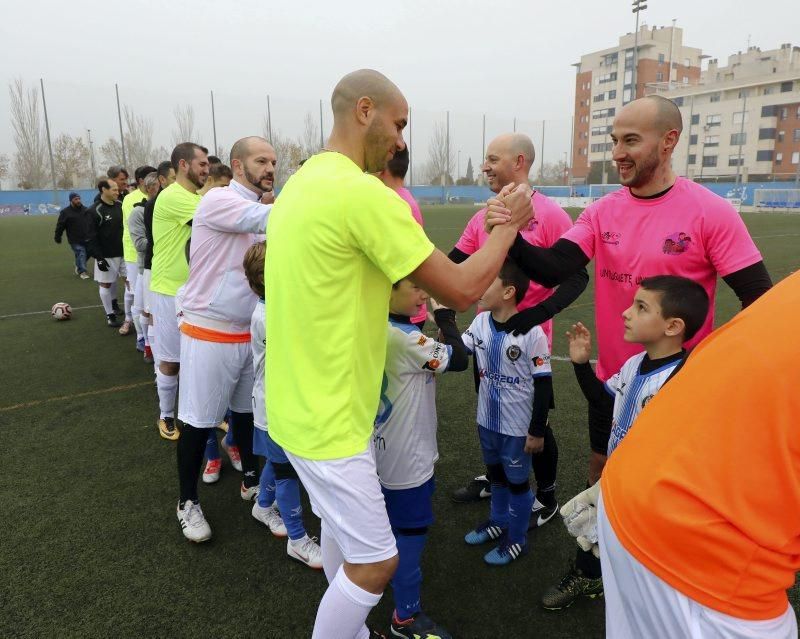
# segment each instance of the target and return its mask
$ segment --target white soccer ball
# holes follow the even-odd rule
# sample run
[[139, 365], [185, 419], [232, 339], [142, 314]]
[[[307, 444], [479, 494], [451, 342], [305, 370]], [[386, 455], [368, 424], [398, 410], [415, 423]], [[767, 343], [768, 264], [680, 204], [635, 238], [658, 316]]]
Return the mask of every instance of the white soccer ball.
[[59, 302], [54, 304], [51, 310], [51, 314], [53, 318], [60, 321], [63, 320], [70, 320], [72, 312], [71, 308], [69, 304], [64, 302]]

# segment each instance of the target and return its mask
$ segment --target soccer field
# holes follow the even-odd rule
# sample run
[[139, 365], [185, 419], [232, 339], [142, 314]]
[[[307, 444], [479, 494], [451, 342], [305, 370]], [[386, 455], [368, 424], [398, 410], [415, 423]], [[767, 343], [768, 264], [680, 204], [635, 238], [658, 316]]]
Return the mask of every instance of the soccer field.
[[[122, 337], [106, 326], [95, 283], [74, 277], [70, 248], [53, 244], [54, 217], [0, 217], [4, 250], [0, 256], [0, 333], [4, 362], [0, 376], [0, 428], [5, 442], [0, 497], [2, 539], [0, 553], [0, 637], [223, 637], [302, 638], [310, 636], [317, 605], [327, 585], [323, 574], [289, 560], [285, 541], [276, 539], [250, 515], [250, 506], [239, 498], [239, 477], [224, 457], [221, 481], [200, 488], [201, 503], [214, 533], [212, 542], [194, 546], [183, 538], [175, 516], [177, 482], [174, 443], [161, 439], [156, 428], [157, 403], [152, 370], [134, 349], [135, 337]], [[471, 372], [443, 376], [438, 389], [440, 461], [437, 471], [436, 517], [424, 561], [423, 606], [458, 639], [604, 637], [603, 601], [580, 600], [565, 612], [543, 612], [538, 603], [543, 591], [561, 576], [574, 554], [574, 544], [558, 519], [531, 535], [531, 554], [505, 568], [490, 568], [481, 560], [486, 549], [467, 547], [462, 535], [487, 515], [488, 504], [455, 505], [448, 494], [483, 468], [475, 430], [475, 396]], [[563, 331], [578, 319], [593, 327], [593, 284], [556, 321], [554, 374], [557, 410], [550, 415], [560, 450], [558, 496], [562, 503], [581, 489], [585, 482], [588, 441], [584, 403], [569, 363], [557, 358], [567, 354]], [[800, 267], [800, 216], [774, 214], [743, 215], [775, 282]], [[424, 209], [428, 234], [445, 253], [452, 247], [475, 208], [450, 206]], [[739, 302], [724, 283], [720, 283], [716, 326], [737, 311]], [[370, 623], [386, 631], [393, 604], [388, 593], [370, 616]], [[48, 311], [57, 300], [73, 306], [73, 320], [55, 323]], [[319, 522], [305, 509], [310, 534], [319, 534]], [[458, 316], [460, 329], [468, 326], [472, 313]]]

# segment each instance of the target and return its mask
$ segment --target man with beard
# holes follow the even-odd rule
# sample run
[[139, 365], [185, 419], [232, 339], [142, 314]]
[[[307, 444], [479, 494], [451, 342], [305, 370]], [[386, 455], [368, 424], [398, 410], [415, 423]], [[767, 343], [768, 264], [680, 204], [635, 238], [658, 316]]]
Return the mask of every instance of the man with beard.
[[[518, 235], [509, 254], [535, 282], [554, 287], [595, 258], [595, 317], [598, 339], [597, 376], [604, 381], [630, 357], [641, 351], [641, 346], [624, 342], [622, 312], [630, 305], [639, 282], [649, 276], [666, 274], [683, 276], [702, 284], [712, 302], [704, 325], [686, 345], [689, 349], [711, 332], [714, 313], [713, 303], [717, 277], [722, 277], [746, 307], [771, 287], [771, 281], [760, 255], [737, 211], [727, 202], [704, 187], [674, 173], [670, 160], [682, 132], [681, 112], [671, 101], [655, 95], [633, 101], [621, 109], [614, 121], [611, 136], [613, 143], [612, 158], [616, 163], [623, 188], [596, 201], [583, 212], [574, 225], [549, 249], [532, 246]], [[595, 597], [602, 593], [601, 565], [591, 552], [579, 551], [575, 566], [543, 596], [542, 605], [549, 609], [560, 609], [569, 605], [580, 595]], [[612, 415], [588, 412], [591, 449], [588, 484], [595, 484], [605, 465]], [[665, 239], [683, 233], [693, 239], [682, 253], [664, 253]], [[505, 217], [501, 198], [490, 202], [486, 225], [500, 224]]]
[[176, 174], [176, 181], [161, 191], [154, 205], [152, 226], [153, 242], [152, 272], [150, 286], [151, 294], [151, 311], [155, 336], [154, 355], [159, 364], [156, 376], [160, 408], [159, 430], [162, 437], [172, 440], [179, 438], [174, 422], [174, 412], [178, 386], [178, 375], [180, 367], [180, 339], [175, 296], [188, 277], [188, 265], [185, 254], [185, 246], [190, 237], [192, 220], [201, 197], [196, 193], [204, 184], [208, 175], [207, 149], [194, 143], [186, 142], [176, 145], [171, 156], [171, 162]]
[[[266, 407], [271, 438], [282, 447], [309, 494], [314, 512], [320, 517], [323, 566], [329, 585], [318, 609], [312, 638], [364, 639], [383, 636], [364, 626], [368, 613], [377, 604], [399, 561], [370, 445], [379, 404], [387, 341], [386, 321], [392, 284], [407, 277], [449, 307], [463, 311], [480, 297], [498, 273], [517, 231], [531, 219], [530, 190], [526, 183], [508, 194], [507, 204], [513, 212], [511, 227], [499, 227], [480, 250], [459, 265], [433, 246], [409, 212], [407, 203], [375, 177], [405, 144], [402, 133], [408, 119], [408, 104], [400, 91], [386, 76], [365, 68], [347, 75], [336, 85], [332, 97], [334, 124], [326, 149], [309, 159], [287, 183], [269, 217], [265, 275], [266, 305]], [[416, 618], [394, 636], [432, 637], [432, 628]]]
[[75, 274], [79, 275], [81, 279], [91, 279], [86, 271], [87, 251], [86, 244], [88, 237], [90, 218], [88, 210], [81, 202], [81, 196], [74, 192], [69, 194], [69, 205], [60, 211], [55, 231], [54, 239], [56, 243], [61, 244], [64, 231], [66, 231], [68, 242], [75, 255]]
[[257, 494], [259, 480], [258, 462], [253, 453], [253, 419], [252, 406], [253, 370], [250, 343], [250, 320], [258, 298], [250, 289], [243, 268], [243, 259], [246, 251], [264, 232], [274, 196], [273, 189], [276, 155], [272, 146], [261, 137], [248, 137], [235, 142], [231, 151], [233, 178], [229, 186], [211, 189], [201, 200], [193, 219], [189, 275], [181, 294], [180, 357], [182, 364], [179, 404], [179, 418], [183, 423], [177, 454], [180, 493], [177, 515], [184, 534], [189, 541], [202, 542], [211, 538], [211, 530], [200, 507], [197, 486], [209, 431], [217, 426], [230, 408], [234, 437], [240, 452], [244, 479], [240, 489], [241, 498], [249, 501]]
[[124, 270], [122, 236], [122, 213], [121, 204], [118, 198], [118, 187], [116, 181], [109, 179], [102, 179], [97, 183], [100, 199], [92, 205], [89, 211], [91, 221], [87, 243], [87, 251], [90, 256], [95, 258], [95, 268], [94, 279], [98, 282], [100, 298], [107, 317], [107, 326], [112, 327], [120, 326], [113, 304], [113, 288], [120, 276], [124, 276]]

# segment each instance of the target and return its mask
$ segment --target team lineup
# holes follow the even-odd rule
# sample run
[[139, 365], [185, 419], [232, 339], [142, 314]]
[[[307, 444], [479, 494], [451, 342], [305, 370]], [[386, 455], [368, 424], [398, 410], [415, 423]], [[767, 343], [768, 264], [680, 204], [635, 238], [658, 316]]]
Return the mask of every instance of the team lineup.
[[[202, 512], [200, 484], [219, 481], [222, 449], [242, 476], [239, 492], [256, 520], [286, 542], [287, 556], [325, 574], [329, 584], [316, 612], [312, 639], [449, 638], [448, 621], [427, 616], [421, 596], [422, 560], [434, 520], [435, 464], [447, 442], [437, 442], [436, 379], [447, 372], [474, 376], [477, 399], [475, 442], [484, 464], [451, 498], [460, 502], [487, 500], [486, 517], [464, 523], [464, 544], [484, 547], [483, 562], [498, 569], [536, 553], [528, 532], [561, 519], [575, 541], [574, 562], [564, 575], [537, 575], [551, 582], [538, 604], [552, 611], [567, 609], [578, 597], [605, 597], [607, 637], [797, 637], [796, 618], [785, 596], [798, 568], [799, 444], [791, 422], [797, 394], [770, 384], [773, 368], [791, 367], [797, 353], [766, 343], [763, 375], [742, 389], [728, 360], [756, 333], [789, 331], [800, 313], [800, 279], [794, 274], [775, 287], [742, 219], [727, 201], [671, 171], [671, 156], [683, 131], [680, 112], [671, 101], [655, 96], [633, 100], [617, 113], [611, 134], [622, 189], [593, 202], [574, 223], [560, 205], [527, 186], [536, 151], [528, 135], [510, 132], [489, 142], [482, 168], [494, 197], [473, 216], [449, 254], [436, 249], [426, 236], [420, 208], [404, 185], [410, 157], [403, 138], [409, 107], [399, 88], [379, 72], [360, 69], [339, 80], [331, 99], [335, 125], [323, 151], [306, 159], [276, 197], [274, 183], [277, 155], [267, 140], [256, 136], [239, 139], [231, 148], [229, 167], [197, 143], [181, 142], [161, 165], [137, 167], [133, 186], [124, 167], [111, 167], [88, 210], [74, 193], [59, 217], [54, 240], [66, 233], [80, 278], [88, 280], [87, 258], [95, 258], [94, 276], [108, 326], [136, 337], [136, 348], [155, 372], [160, 437], [176, 443], [178, 485], [177, 518], [185, 539], [200, 543], [212, 538], [212, 525]], [[595, 268], [595, 336], [580, 322], [568, 331], [569, 358], [585, 400], [589, 442], [585, 492], [558, 500], [558, 390], [552, 380], [553, 317], [575, 301], [587, 287], [589, 263]], [[717, 278], [733, 289], [744, 310], [720, 330], [712, 329]], [[365, 622], [389, 585], [394, 607], [387, 636]], [[321, 524], [319, 540], [303, 526], [302, 485]], [[766, 432], [752, 453], [741, 447], [753, 428]], [[459, 327], [457, 314], [478, 303], [473, 323]], [[749, 468], [730, 463], [747, 455]]]

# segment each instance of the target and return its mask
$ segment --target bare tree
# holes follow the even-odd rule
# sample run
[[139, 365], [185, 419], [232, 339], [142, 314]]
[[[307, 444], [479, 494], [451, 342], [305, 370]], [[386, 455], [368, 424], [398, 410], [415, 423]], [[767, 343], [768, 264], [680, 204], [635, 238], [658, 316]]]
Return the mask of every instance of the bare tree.
[[128, 169], [132, 171], [137, 167], [155, 162], [155, 157], [152, 138], [153, 134], [153, 124], [152, 119], [141, 116], [137, 116], [131, 108], [125, 106], [123, 111], [125, 124], [127, 131], [125, 135], [126, 154], [129, 165]]
[[307, 112], [304, 119], [304, 130], [299, 142], [305, 159], [317, 153], [321, 150], [322, 146], [320, 142], [320, 131], [314, 118], [310, 112]]
[[223, 146], [218, 146], [217, 151], [215, 155], [220, 158], [223, 164], [230, 166], [229, 151]]
[[444, 184], [449, 185], [453, 184], [452, 169], [454, 162], [454, 155], [452, 149], [448, 149], [446, 128], [443, 123], [437, 122], [434, 127], [433, 135], [429, 143], [428, 152], [428, 160], [423, 171], [423, 175], [429, 184]]
[[172, 139], [173, 145], [188, 141], [200, 144], [195, 128], [195, 116], [193, 106], [189, 105], [183, 106], [177, 105], [173, 111], [176, 123], [176, 128], [172, 133]]
[[41, 188], [45, 186], [47, 179], [46, 167], [47, 163], [47, 154], [46, 137], [39, 110], [39, 92], [37, 87], [26, 90], [23, 80], [18, 78], [9, 85], [11, 120], [16, 148], [14, 159], [14, 167], [20, 188]]
[[[117, 165], [122, 165], [123, 161], [122, 152], [120, 141], [115, 138], [108, 138], [107, 141], [100, 146], [100, 151], [102, 159], [106, 166]], [[105, 170], [101, 172], [105, 175]]]
[[153, 160], [152, 165], [157, 167], [159, 163], [170, 159], [171, 155], [171, 150], [161, 145], [153, 151]]
[[5, 154], [0, 154], [0, 188], [2, 188], [2, 182], [8, 175], [10, 162], [9, 157]]
[[540, 178], [537, 182], [542, 185], [561, 185], [565, 184], [567, 169], [566, 163], [562, 160], [552, 163], [544, 163], [540, 173]]
[[56, 173], [56, 184], [59, 188], [68, 189], [89, 183], [94, 179], [90, 166], [89, 151], [81, 138], [74, 138], [67, 134], [62, 134], [55, 139], [53, 146], [53, 150]]

